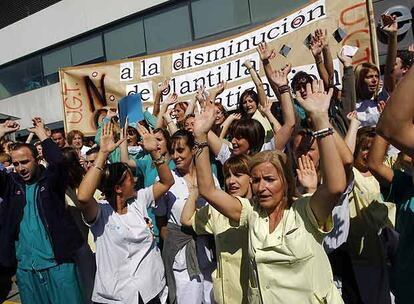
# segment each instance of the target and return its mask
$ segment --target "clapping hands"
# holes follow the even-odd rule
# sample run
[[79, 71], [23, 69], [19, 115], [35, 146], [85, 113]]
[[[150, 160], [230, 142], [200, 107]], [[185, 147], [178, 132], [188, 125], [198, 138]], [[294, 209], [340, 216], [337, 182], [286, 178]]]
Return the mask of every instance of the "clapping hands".
[[33, 127], [29, 128], [29, 132], [32, 132], [37, 135], [38, 138], [42, 141], [48, 137], [47, 131], [46, 131], [43, 120], [39, 117], [36, 117], [32, 118]]

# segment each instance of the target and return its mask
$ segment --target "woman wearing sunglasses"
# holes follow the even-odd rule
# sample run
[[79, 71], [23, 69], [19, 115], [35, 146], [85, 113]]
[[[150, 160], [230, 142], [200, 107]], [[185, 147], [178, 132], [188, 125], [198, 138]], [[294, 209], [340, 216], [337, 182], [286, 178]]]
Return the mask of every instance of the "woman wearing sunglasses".
[[[159, 155], [156, 138], [143, 127], [138, 124], [138, 130], [143, 141], [143, 148], [150, 153], [159, 175], [159, 181], [153, 185], [135, 192], [132, 172], [125, 163], [116, 163], [105, 165], [108, 155], [122, 143], [123, 139], [115, 143], [113, 139], [113, 124], [105, 124], [102, 129], [100, 149], [93, 166], [87, 173], [79, 187], [78, 194], [79, 207], [82, 212], [84, 220], [90, 227], [96, 241], [96, 257], [97, 269], [92, 300], [99, 303], [165, 303], [167, 295], [162, 259], [152, 231], [152, 225], [147, 213], [147, 209], [154, 201], [162, 196], [174, 184], [174, 180], [168, 167], [163, 157]], [[92, 197], [99, 185], [107, 199], [98, 202]]]

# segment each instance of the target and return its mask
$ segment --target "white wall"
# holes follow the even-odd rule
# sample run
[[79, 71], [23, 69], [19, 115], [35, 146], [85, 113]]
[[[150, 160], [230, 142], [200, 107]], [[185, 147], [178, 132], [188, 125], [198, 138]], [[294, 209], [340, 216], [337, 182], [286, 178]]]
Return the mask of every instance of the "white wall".
[[41, 49], [78, 35], [111, 22], [167, 1], [169, 0], [63, 0], [43, 10], [0, 30], [0, 41], [7, 42], [2, 44], [0, 51], [0, 65], [29, 54]]
[[0, 113], [15, 116], [20, 118], [19, 122], [22, 130], [32, 126], [31, 119], [33, 117], [42, 117], [46, 123], [51, 123], [61, 121], [63, 120], [63, 107], [61, 93], [61, 88], [59, 83], [58, 83], [11, 97], [6, 99], [0, 100]]

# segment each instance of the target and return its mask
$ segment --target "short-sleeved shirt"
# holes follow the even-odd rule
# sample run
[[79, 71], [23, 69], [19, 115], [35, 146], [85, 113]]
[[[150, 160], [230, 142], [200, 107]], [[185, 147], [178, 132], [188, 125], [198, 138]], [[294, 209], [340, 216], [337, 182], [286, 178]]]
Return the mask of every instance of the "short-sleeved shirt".
[[102, 303], [138, 303], [140, 295], [145, 303], [158, 295], [165, 286], [164, 268], [159, 249], [156, 244], [151, 221], [148, 216], [147, 209], [154, 201], [152, 186], [138, 191], [136, 199], [128, 205], [128, 210], [126, 214], [118, 214], [107, 201], [99, 201], [98, 206], [98, 213], [94, 222], [89, 224], [95, 239], [96, 247], [96, 257], [97, 269], [92, 301]]
[[396, 268], [395, 278], [396, 282], [395, 286], [396, 290], [396, 295], [395, 293], [397, 303], [412, 303], [412, 300], [414, 293], [412, 280], [414, 276], [414, 191], [414, 184], [413, 177], [409, 174], [398, 170], [394, 170], [394, 176], [391, 185], [389, 189], [382, 189], [386, 200], [395, 203], [398, 209], [396, 224], [396, 230], [400, 233], [399, 244], [397, 249]]
[[28, 270], [43, 270], [57, 265], [54, 256], [53, 250], [49, 236], [40, 217], [36, 200], [37, 198], [38, 186], [37, 182], [32, 184], [27, 184], [25, 188], [26, 193], [26, 204], [23, 211], [23, 217], [20, 223], [19, 237], [16, 243], [16, 256], [18, 264], [18, 268]]
[[[249, 239], [250, 276], [249, 303], [344, 303], [333, 281], [333, 277], [329, 261], [322, 245], [324, 239], [328, 232], [320, 230], [317, 222], [309, 203], [311, 197], [303, 197], [293, 203], [291, 207], [285, 210], [282, 219], [273, 232], [269, 234], [269, 218], [265, 210], [256, 202], [252, 206], [248, 200], [241, 198], [242, 210], [239, 225], [248, 227]], [[328, 230], [332, 229], [332, 217], [326, 223]]]
[[[148, 187], [154, 184], [158, 176], [157, 168], [153, 165], [151, 155], [147, 154], [140, 158], [134, 158], [136, 165], [136, 174], [143, 183], [143, 187]], [[155, 221], [155, 217], [153, 207], [147, 209], [149, 216], [154, 223]], [[171, 170], [175, 168], [175, 164], [171, 159], [168, 163], [168, 165]], [[159, 231], [157, 225], [154, 225], [154, 232], [158, 239]], [[142, 188], [142, 183], [138, 185]]]
[[238, 225], [238, 223], [234, 223], [211, 206], [207, 205], [199, 209], [192, 218], [192, 225], [195, 232], [200, 235], [205, 234], [213, 234], [215, 239], [216, 254], [218, 261], [218, 266], [213, 275], [213, 282], [214, 300], [218, 303], [247, 303], [248, 279], [249, 274], [248, 245], [248, 232], [246, 228]]

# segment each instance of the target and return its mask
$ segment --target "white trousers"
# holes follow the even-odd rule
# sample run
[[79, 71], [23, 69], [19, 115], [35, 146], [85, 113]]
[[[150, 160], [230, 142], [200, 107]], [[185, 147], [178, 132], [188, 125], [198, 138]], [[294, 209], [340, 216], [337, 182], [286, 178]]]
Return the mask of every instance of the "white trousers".
[[203, 273], [203, 272], [196, 278], [190, 279], [187, 269], [182, 269], [178, 270], [174, 269], [173, 271], [175, 279], [176, 285], [176, 296], [178, 304], [201, 304], [199, 303], [208, 304], [214, 304], [213, 293], [213, 285], [211, 279], [211, 272]]

